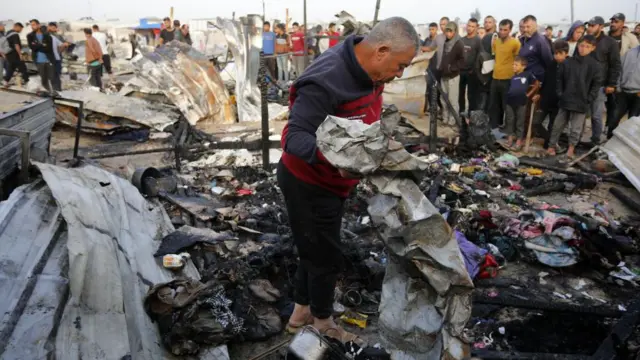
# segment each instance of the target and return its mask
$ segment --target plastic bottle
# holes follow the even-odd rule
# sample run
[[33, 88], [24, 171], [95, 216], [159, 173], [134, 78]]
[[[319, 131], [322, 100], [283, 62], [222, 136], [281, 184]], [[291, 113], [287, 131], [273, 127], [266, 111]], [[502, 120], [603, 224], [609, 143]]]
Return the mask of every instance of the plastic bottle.
[[179, 254], [168, 254], [163, 256], [163, 267], [170, 269], [179, 269], [183, 267], [190, 258], [190, 253], [181, 253]]

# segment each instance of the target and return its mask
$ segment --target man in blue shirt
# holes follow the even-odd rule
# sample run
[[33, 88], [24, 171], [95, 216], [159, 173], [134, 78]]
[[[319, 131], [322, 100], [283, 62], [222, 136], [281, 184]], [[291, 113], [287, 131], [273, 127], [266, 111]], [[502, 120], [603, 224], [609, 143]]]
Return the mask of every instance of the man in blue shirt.
[[265, 56], [269, 56], [266, 60], [266, 64], [268, 69], [270, 73], [269, 75], [272, 79], [276, 79], [277, 72], [276, 71], [276, 58], [273, 56], [275, 52], [275, 33], [271, 31], [271, 27], [270, 22], [266, 21], [263, 24], [263, 52]]
[[27, 40], [32, 51], [32, 59], [36, 64], [41, 80], [42, 86], [50, 93], [54, 87], [53, 85], [55, 70], [54, 66], [55, 62], [55, 56], [53, 50], [53, 44], [51, 36], [46, 31], [46, 27], [40, 25], [39, 21], [34, 18], [31, 22], [31, 27], [33, 31], [27, 35]]

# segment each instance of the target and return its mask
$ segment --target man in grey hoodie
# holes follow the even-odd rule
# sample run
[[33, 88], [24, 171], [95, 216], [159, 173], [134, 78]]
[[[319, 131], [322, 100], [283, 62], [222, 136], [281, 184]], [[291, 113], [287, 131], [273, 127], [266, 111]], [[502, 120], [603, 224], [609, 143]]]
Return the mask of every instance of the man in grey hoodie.
[[619, 87], [620, 92], [616, 94], [615, 112], [611, 122], [608, 126], [607, 138], [611, 138], [615, 129], [618, 125], [621, 119], [626, 115], [629, 117], [640, 116], [640, 45], [626, 52], [622, 59], [622, 69]]

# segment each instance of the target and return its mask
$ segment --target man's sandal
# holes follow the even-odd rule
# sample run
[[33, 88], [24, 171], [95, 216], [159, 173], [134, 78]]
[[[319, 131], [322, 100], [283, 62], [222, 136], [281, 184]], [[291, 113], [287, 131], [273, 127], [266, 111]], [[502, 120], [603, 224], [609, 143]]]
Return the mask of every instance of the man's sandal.
[[285, 332], [291, 335], [293, 335], [297, 334], [300, 330], [306, 326], [311, 325], [312, 325], [314, 321], [312, 316], [309, 316], [305, 322], [300, 324], [296, 324], [289, 321], [285, 329]]

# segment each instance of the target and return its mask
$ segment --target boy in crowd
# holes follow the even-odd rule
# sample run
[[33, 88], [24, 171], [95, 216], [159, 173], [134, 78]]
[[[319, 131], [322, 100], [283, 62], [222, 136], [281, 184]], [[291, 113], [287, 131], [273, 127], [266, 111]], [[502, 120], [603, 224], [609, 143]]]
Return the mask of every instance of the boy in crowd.
[[588, 109], [598, 97], [598, 92], [603, 82], [603, 75], [597, 60], [589, 55], [596, 49], [597, 39], [591, 35], [585, 35], [578, 45], [578, 54], [566, 60], [560, 67], [558, 77], [557, 92], [559, 100], [559, 112], [554, 122], [548, 151], [549, 155], [555, 156], [557, 143], [568, 122], [570, 126], [569, 144], [567, 155], [569, 159], [574, 157], [575, 147], [580, 139]]
[[513, 65], [514, 74], [510, 81], [509, 87], [506, 97], [506, 109], [505, 130], [508, 135], [507, 144], [508, 147], [513, 146], [513, 142], [516, 138], [515, 150], [519, 150], [522, 146], [524, 141], [524, 126], [525, 122], [527, 101], [533, 94], [537, 88], [539, 82], [535, 78], [531, 72], [525, 70], [528, 64], [526, 57], [516, 56]]
[[549, 124], [547, 128], [544, 145], [545, 150], [549, 148], [549, 143], [551, 132], [556, 117], [558, 113], [558, 104], [559, 100], [556, 92], [558, 71], [560, 66], [566, 59], [569, 55], [569, 42], [560, 39], [555, 41], [552, 46], [554, 61], [547, 67], [541, 89], [540, 94], [535, 95], [533, 98], [534, 103], [539, 103], [539, 108], [541, 111], [538, 116], [537, 124], [541, 124], [548, 115], [549, 117]]

